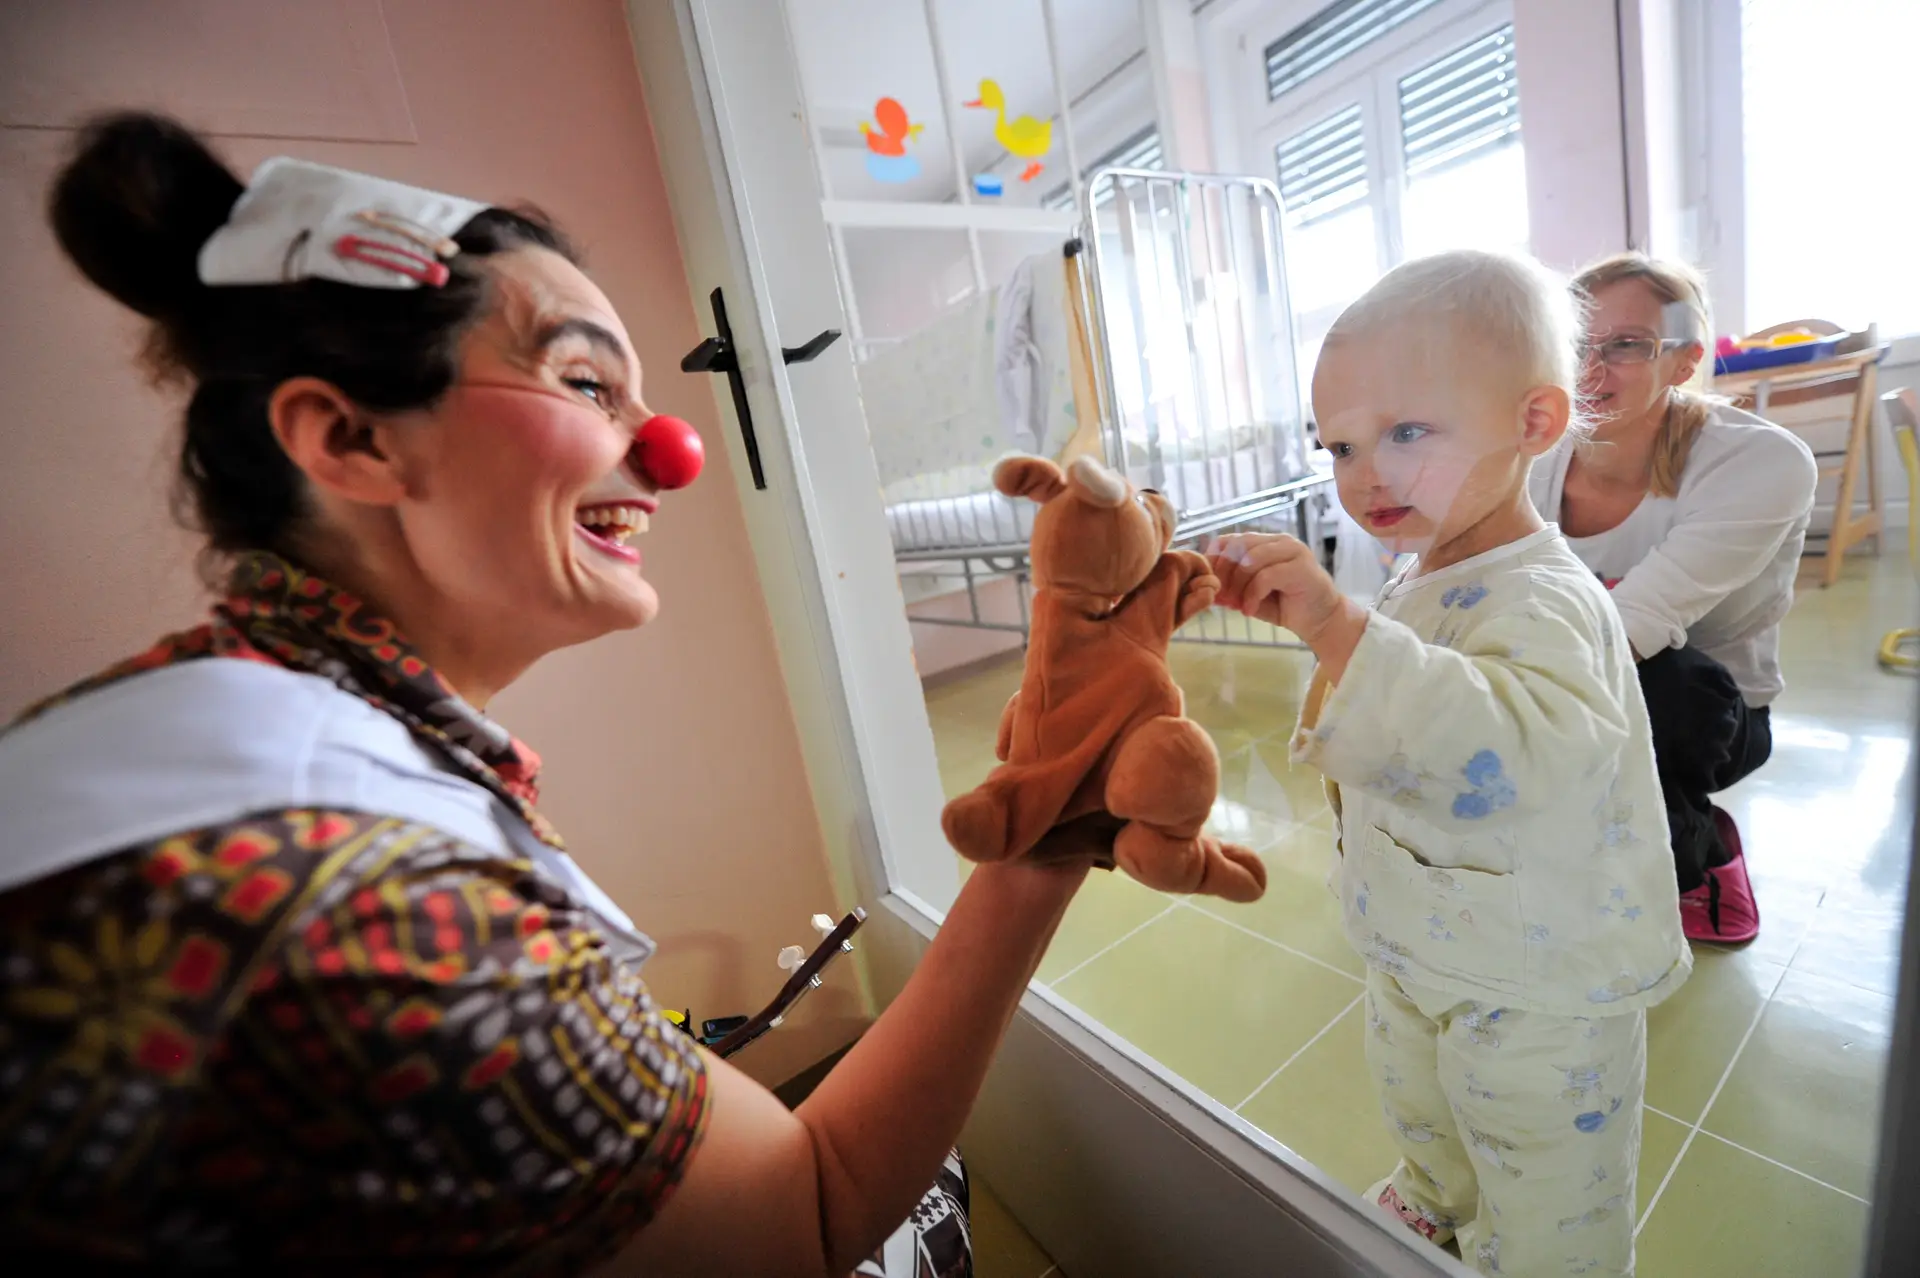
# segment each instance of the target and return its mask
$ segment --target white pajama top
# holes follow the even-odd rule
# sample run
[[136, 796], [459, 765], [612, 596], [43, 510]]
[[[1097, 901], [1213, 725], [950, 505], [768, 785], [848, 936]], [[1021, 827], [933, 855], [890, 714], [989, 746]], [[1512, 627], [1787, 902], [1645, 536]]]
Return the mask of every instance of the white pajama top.
[[1645, 1009], [1673, 993], [1690, 971], [1691, 955], [1681, 931], [1676, 880], [1648, 720], [1622, 621], [1602, 585], [1552, 527], [1430, 575], [1411, 564], [1387, 584], [1339, 684], [1330, 688], [1316, 675], [1292, 754], [1323, 772], [1340, 823], [1342, 858], [1335, 874], [1348, 938], [1372, 966], [1408, 981], [1508, 1007], [1586, 1017]]

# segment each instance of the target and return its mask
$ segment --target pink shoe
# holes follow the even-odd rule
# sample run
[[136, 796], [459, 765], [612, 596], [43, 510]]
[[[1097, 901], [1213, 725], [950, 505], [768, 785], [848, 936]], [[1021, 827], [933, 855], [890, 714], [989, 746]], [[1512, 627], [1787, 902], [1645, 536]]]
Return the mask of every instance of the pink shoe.
[[1689, 940], [1724, 945], [1740, 945], [1755, 939], [1759, 930], [1759, 911], [1745, 864], [1740, 836], [1732, 817], [1717, 806], [1712, 810], [1717, 832], [1733, 856], [1726, 864], [1707, 868], [1705, 884], [1680, 896], [1683, 931]]
[[1368, 1191], [1368, 1199], [1394, 1215], [1400, 1222], [1425, 1239], [1443, 1246], [1454, 1238], [1453, 1228], [1429, 1212], [1404, 1202], [1389, 1179], [1377, 1184]]

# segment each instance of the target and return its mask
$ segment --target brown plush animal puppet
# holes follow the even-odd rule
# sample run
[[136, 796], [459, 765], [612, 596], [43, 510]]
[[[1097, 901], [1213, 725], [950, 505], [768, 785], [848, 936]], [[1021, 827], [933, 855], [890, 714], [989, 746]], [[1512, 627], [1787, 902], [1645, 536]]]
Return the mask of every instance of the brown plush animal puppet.
[[1201, 833], [1218, 790], [1219, 758], [1210, 736], [1184, 714], [1184, 699], [1166, 664], [1171, 635], [1178, 626], [1211, 605], [1219, 584], [1200, 554], [1169, 549], [1176, 521], [1170, 503], [1155, 491], [1135, 491], [1127, 479], [1089, 457], [1076, 458], [1065, 472], [1050, 460], [1015, 456], [998, 464], [993, 479], [999, 492], [1040, 502], [1031, 538], [1030, 560], [1036, 589], [1024, 679], [1001, 717], [996, 754], [1002, 762], [977, 789], [947, 804], [942, 828], [958, 853], [980, 863], [1025, 855], [1055, 826], [1102, 810], [1125, 822], [1113, 841], [1113, 862], [1147, 886], [1167, 892], [1209, 894], [1237, 901], [1257, 900], [1266, 888], [1265, 866], [1253, 852]]

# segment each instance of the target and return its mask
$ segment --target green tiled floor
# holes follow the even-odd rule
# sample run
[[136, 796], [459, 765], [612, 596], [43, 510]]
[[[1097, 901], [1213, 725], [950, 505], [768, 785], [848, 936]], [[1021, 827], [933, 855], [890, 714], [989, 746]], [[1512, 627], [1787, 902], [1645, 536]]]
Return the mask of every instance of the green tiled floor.
[[[1879, 671], [1872, 656], [1883, 631], [1910, 621], [1919, 602], [1904, 560], [1855, 560], [1832, 591], [1806, 580], [1782, 641], [1789, 691], [1774, 708], [1775, 756], [1760, 773], [1721, 799], [1740, 824], [1764, 919], [1761, 939], [1740, 952], [1701, 949], [1693, 981], [1650, 1017], [1648, 1104], [1639, 1183], [1642, 1278], [1723, 1278], [1851, 1273], [1861, 1251], [1906, 882], [1905, 780], [1916, 682]], [[1361, 966], [1344, 941], [1327, 881], [1334, 826], [1315, 774], [1289, 766], [1286, 744], [1309, 667], [1302, 653], [1181, 644], [1173, 659], [1193, 716], [1213, 733], [1223, 753], [1223, 783], [1215, 830], [1260, 850], [1271, 872], [1267, 897], [1252, 905], [1160, 897], [1117, 875], [1097, 875], [1072, 908], [1039, 975], [1058, 993], [1357, 1192], [1389, 1170], [1393, 1159], [1362, 1064]], [[929, 706], [947, 792], [967, 789], [989, 770], [998, 711], [1019, 680], [1016, 661], [929, 690]], [[984, 1274], [1036, 1278], [1027, 1257]]]

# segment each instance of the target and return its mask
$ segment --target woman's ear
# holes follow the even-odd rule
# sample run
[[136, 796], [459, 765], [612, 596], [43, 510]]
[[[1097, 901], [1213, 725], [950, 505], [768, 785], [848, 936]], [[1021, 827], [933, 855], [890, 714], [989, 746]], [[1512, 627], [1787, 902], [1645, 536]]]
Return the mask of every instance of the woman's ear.
[[334, 385], [318, 378], [298, 377], [277, 385], [268, 403], [269, 424], [284, 453], [316, 488], [360, 505], [393, 506], [406, 492], [395, 457], [383, 446], [378, 429], [362, 409]]
[[1521, 403], [1521, 451], [1529, 456], [1540, 456], [1551, 450], [1565, 434], [1571, 418], [1571, 397], [1564, 387], [1545, 385], [1528, 390]]
[[1705, 348], [1703, 344], [1695, 342], [1676, 350], [1673, 370], [1667, 385], [1671, 387], [1683, 387], [1692, 381], [1705, 354]]

